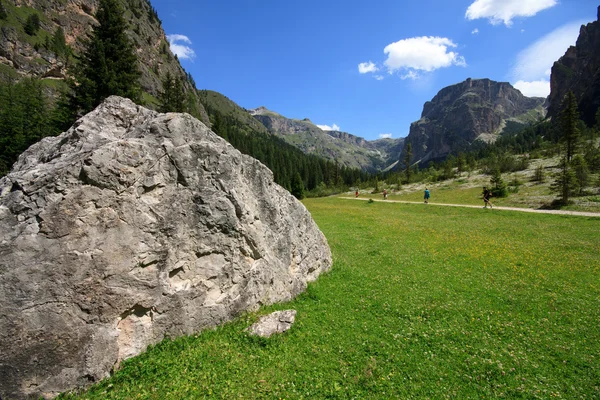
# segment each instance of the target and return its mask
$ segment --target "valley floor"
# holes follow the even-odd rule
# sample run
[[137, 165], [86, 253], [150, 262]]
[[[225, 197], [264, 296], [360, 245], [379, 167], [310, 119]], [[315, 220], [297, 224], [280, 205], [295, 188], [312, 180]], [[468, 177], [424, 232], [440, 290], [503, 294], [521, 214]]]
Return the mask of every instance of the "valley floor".
[[[500, 206], [494, 206], [489, 210], [495, 210], [514, 211], [525, 212], [540, 213], [560, 215], [567, 215], [591, 217], [600, 217], [600, 212], [588, 212], [578, 211], [558, 210], [536, 209]], [[482, 208], [482, 206], [459, 204], [436, 203], [431, 201], [426, 205], [431, 206], [444, 206], [455, 207], [478, 208]], [[422, 202], [395, 200], [391, 200], [376, 200], [379, 201], [394, 203], [417, 204], [424, 204]], [[360, 200], [367, 201], [371, 199], [365, 198], [341, 197], [339, 198], [350, 200]]]

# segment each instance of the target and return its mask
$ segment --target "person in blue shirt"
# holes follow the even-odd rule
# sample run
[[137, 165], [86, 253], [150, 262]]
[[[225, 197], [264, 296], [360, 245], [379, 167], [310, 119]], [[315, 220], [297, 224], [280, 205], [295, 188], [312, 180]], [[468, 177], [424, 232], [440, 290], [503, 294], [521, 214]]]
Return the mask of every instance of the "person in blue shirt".
[[424, 203], [428, 204], [428, 201], [430, 197], [430, 192], [427, 187], [424, 192]]

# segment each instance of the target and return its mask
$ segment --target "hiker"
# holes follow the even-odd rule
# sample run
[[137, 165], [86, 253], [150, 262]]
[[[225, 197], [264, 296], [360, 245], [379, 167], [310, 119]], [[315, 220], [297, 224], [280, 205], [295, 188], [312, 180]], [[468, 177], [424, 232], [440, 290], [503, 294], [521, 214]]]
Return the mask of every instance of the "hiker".
[[384, 200], [388, 199], [387, 198], [387, 191], [388, 190], [384, 189], [383, 194]]
[[357, 189], [355, 192], [355, 198], [358, 198], [359, 195], [359, 191]]
[[430, 193], [427, 187], [424, 192], [424, 203], [427, 204], [428, 204], [428, 201], [430, 197]]
[[492, 195], [492, 192], [485, 187], [483, 187], [483, 192], [484, 208], [487, 208], [488, 203], [490, 206], [490, 208], [493, 208], [493, 204], [489, 201], [489, 199]]

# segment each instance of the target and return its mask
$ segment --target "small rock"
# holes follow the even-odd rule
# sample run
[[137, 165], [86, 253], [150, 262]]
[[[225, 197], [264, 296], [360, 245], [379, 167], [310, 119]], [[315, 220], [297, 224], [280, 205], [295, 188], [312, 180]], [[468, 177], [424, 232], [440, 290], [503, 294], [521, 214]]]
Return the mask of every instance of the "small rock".
[[258, 322], [249, 327], [248, 330], [251, 334], [263, 337], [269, 337], [275, 333], [282, 333], [290, 329], [295, 320], [296, 310], [285, 310], [283, 311], [277, 311], [265, 316], [261, 317]]

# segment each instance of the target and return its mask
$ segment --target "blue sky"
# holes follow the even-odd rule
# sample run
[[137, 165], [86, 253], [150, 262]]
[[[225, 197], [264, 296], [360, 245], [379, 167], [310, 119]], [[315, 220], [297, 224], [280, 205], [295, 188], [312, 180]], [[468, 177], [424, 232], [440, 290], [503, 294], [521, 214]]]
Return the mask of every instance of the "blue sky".
[[343, 131], [372, 140], [382, 137], [406, 137], [411, 123], [419, 119], [424, 102], [430, 100], [441, 88], [472, 78], [488, 78], [498, 81], [508, 81], [527, 95], [546, 96], [549, 92], [549, 71], [553, 62], [563, 55], [569, 45], [574, 45], [581, 25], [596, 20], [598, 2], [590, 0], [371, 0], [150, 0], [163, 23], [163, 27], [184, 68], [194, 77], [198, 88], [218, 91], [247, 109], [264, 106], [289, 118], [310, 118], [313, 123]]

